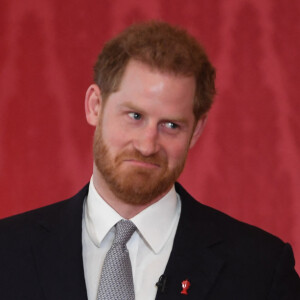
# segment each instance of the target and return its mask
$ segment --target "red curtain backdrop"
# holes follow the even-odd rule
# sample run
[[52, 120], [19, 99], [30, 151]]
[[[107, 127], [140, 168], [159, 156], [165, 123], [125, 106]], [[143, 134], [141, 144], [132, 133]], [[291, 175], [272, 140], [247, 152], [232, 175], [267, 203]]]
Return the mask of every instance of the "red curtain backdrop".
[[92, 66], [105, 41], [133, 22], [156, 18], [185, 27], [204, 44], [217, 70], [217, 82], [218, 94], [201, 141], [191, 150], [181, 182], [199, 201], [219, 209], [241, 220], [258, 226], [292, 243], [300, 272], [300, 137], [300, 99], [300, 2], [296, 0], [225, 0], [153, 0], [149, 1], [131, 0], [63, 0], [1, 0], [0, 5], [0, 182], [1, 197], [0, 218], [49, 204], [73, 195], [90, 179], [92, 168], [92, 141], [93, 129], [86, 124], [83, 103], [86, 89], [92, 81]]

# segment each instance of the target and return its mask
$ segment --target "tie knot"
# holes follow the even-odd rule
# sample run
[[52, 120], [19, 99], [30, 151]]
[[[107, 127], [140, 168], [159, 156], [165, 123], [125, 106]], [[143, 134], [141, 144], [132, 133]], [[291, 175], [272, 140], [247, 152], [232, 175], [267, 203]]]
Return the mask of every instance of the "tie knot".
[[125, 246], [128, 241], [129, 240], [136, 229], [136, 226], [129, 220], [123, 220], [125, 219], [121, 220], [115, 225], [116, 229], [116, 232], [113, 244], [115, 244], [117, 243]]

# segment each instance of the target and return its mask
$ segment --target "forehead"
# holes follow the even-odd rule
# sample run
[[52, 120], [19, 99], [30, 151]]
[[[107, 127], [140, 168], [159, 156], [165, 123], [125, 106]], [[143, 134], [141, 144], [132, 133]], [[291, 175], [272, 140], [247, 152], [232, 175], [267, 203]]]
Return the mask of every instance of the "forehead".
[[126, 98], [137, 103], [148, 102], [153, 105], [157, 104], [161, 106], [167, 106], [170, 108], [182, 108], [193, 110], [193, 106], [195, 94], [196, 86], [194, 77], [188, 76], [177, 75], [161, 71], [151, 67], [141, 62], [132, 59], [128, 64], [122, 77], [118, 91], [116, 93], [120, 93]]

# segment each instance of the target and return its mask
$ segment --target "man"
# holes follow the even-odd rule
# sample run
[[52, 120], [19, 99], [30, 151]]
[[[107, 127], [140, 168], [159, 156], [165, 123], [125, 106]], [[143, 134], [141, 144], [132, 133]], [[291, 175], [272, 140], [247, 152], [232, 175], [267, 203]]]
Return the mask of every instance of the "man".
[[196, 142], [202, 133], [215, 91], [214, 84], [215, 71], [201, 46], [184, 31], [161, 22], [150, 22], [132, 26], [106, 44], [95, 66], [95, 83], [88, 88], [85, 101], [86, 118], [89, 124], [95, 126], [93, 175], [89, 184], [73, 198], [56, 204], [1, 221], [0, 228], [0, 291], [3, 299], [152, 299], [296, 299], [300, 299], [300, 281], [295, 271], [292, 251], [289, 245], [257, 228], [237, 221], [222, 213], [198, 203], [179, 184], [175, 183], [183, 168], [188, 151]]

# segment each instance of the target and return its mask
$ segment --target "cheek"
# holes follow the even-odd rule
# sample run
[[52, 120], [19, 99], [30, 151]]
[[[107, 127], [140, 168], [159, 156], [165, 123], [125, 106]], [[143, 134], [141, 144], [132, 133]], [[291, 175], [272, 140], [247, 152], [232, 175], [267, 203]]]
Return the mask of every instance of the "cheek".
[[113, 126], [108, 129], [103, 131], [103, 139], [109, 150], [112, 154], [115, 154], [120, 151], [123, 150], [130, 141], [128, 133], [125, 132], [121, 129], [114, 126]]
[[122, 124], [120, 115], [115, 116], [114, 112], [110, 113], [110, 111], [108, 111], [106, 115], [103, 118], [103, 124], [102, 122], [103, 128], [103, 137], [104, 141], [112, 147], [118, 147], [123, 145], [127, 143], [130, 139], [130, 132], [125, 128], [124, 124]]
[[188, 143], [183, 141], [180, 143], [169, 143], [167, 148], [165, 148], [167, 154], [170, 167], [178, 165], [178, 163], [185, 159], [188, 151]]

